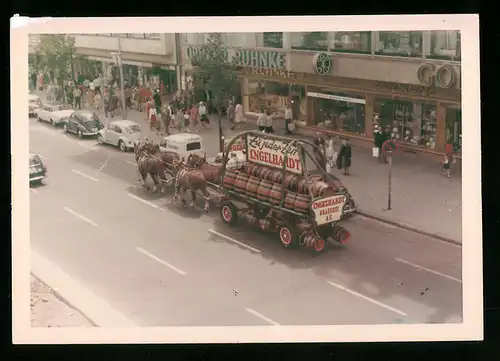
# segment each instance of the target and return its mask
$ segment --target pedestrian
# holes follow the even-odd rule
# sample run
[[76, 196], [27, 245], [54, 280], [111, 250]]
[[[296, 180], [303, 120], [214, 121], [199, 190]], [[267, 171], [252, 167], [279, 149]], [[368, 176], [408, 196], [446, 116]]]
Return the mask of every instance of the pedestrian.
[[379, 137], [378, 144], [380, 145], [378, 153], [378, 156], [379, 162], [386, 163], [388, 163], [387, 153], [383, 151], [382, 146], [386, 141], [391, 139], [391, 135], [390, 128], [389, 126], [386, 126], [380, 134], [380, 139]]
[[267, 110], [265, 120], [265, 132], [268, 133], [274, 133], [273, 125], [273, 121], [272, 117], [271, 112], [270, 110]]
[[197, 104], [193, 104], [190, 111], [191, 122], [196, 132], [200, 131], [199, 130], [198, 127], [198, 109], [196, 105]]
[[[157, 112], [156, 107], [153, 106], [151, 103], [149, 109], [148, 114], [150, 126], [150, 129], [151, 131], [156, 128], [157, 130]], [[158, 130], [157, 133], [158, 135]]]
[[86, 92], [86, 100], [87, 104], [91, 107], [93, 107], [94, 103], [93, 105], [94, 97], [94, 93], [92, 89], [88, 88]]
[[237, 125], [244, 122], [244, 118], [243, 105], [238, 102], [235, 107], [235, 117], [234, 122], [235, 128], [239, 126]]
[[183, 110], [181, 109], [177, 109], [177, 112], [175, 118], [177, 129], [180, 133], [185, 132], [185, 126]]
[[205, 128], [205, 126], [209, 125], [210, 122], [207, 113], [207, 109], [204, 103], [200, 101], [198, 111], [200, 117], [200, 121], [201, 125]]
[[31, 82], [31, 87], [32, 91], [35, 91], [37, 86], [36, 87], [37, 83], [37, 76], [35, 71], [34, 70], [31, 74], [31, 78], [30, 76]]
[[66, 95], [67, 101], [70, 106], [74, 108], [74, 92], [72, 88], [73, 87], [68, 87], [67, 90]]
[[316, 147], [313, 150], [313, 154], [314, 152], [315, 159], [318, 164], [322, 169], [326, 170], [325, 148], [325, 139], [321, 132], [317, 132], [313, 142]]
[[228, 105], [227, 112], [226, 110], [228, 120], [230, 121], [230, 129], [234, 129], [235, 127], [235, 108], [233, 105], [232, 101], [230, 101]]
[[293, 129], [290, 129], [293, 121], [293, 116], [290, 102], [286, 104], [285, 113], [285, 134], [291, 134]]
[[372, 156], [378, 158], [379, 162], [382, 162], [382, 145], [384, 141], [383, 138], [384, 136], [382, 131], [378, 127], [374, 129], [374, 146], [372, 150]]
[[162, 107], [162, 111], [161, 118], [163, 122], [165, 131], [166, 134], [168, 135], [172, 134], [170, 133], [171, 119], [171, 113], [169, 107], [170, 106], [165, 105]]
[[154, 104], [156, 108], [157, 113], [160, 113], [161, 111], [161, 107], [162, 103], [161, 101], [160, 90], [158, 89], [156, 89], [153, 96]]
[[190, 133], [190, 127], [189, 129], [190, 122], [191, 116], [190, 118], [190, 113], [188, 109], [184, 109], [183, 111], [183, 115], [184, 125], [187, 132]]
[[343, 138], [341, 147], [338, 153], [337, 162], [337, 167], [344, 170], [344, 175], [349, 175], [349, 169], [351, 166], [352, 149], [347, 138]]
[[448, 177], [446, 178], [451, 178], [451, 176], [452, 164], [455, 163], [455, 159], [453, 153], [453, 148], [452, 144], [449, 144], [449, 143], [445, 145], [445, 156], [443, 162], [443, 170], [442, 175]]
[[99, 111], [101, 109], [102, 105], [102, 97], [99, 91], [96, 90], [94, 97], [94, 103], [95, 109]]
[[105, 116], [107, 119], [108, 115], [110, 106], [110, 97], [109, 93], [105, 88], [104, 93], [102, 98], [104, 111], [105, 112]]
[[259, 131], [264, 132], [265, 132], [266, 120], [266, 114], [264, 108], [261, 108], [257, 119], [257, 126]]
[[333, 137], [329, 136], [325, 141], [325, 150], [326, 166], [326, 170], [329, 174], [331, 171], [335, 166], [338, 155], [335, 151], [334, 146], [334, 141]]

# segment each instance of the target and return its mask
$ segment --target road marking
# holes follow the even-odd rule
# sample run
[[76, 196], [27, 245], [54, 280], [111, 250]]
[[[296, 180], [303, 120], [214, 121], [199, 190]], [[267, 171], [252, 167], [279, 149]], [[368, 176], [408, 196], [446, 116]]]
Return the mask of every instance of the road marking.
[[174, 271], [184, 276], [187, 274], [183, 271], [174, 266], [167, 262], [159, 258], [145, 250], [140, 247], [136, 247], [136, 250], [164, 265], [168, 267]]
[[244, 308], [247, 312], [252, 314], [257, 317], [267, 322], [272, 325], [276, 326], [280, 326], [280, 324], [273, 320], [252, 309], [248, 308]]
[[137, 165], [135, 162], [129, 161], [128, 160], [124, 162], [126, 162], [126, 163], [134, 166], [138, 166]]
[[65, 210], [70, 213], [84, 221], [96, 227], [98, 226], [98, 224], [89, 219], [82, 215], [76, 212], [68, 207], [64, 207], [64, 211]]
[[73, 171], [74, 173], [91, 180], [95, 182], [99, 182], [97, 181], [99, 180], [86, 174], [74, 169], [72, 169], [72, 173]]
[[153, 203], [143, 199], [144, 198], [139, 197], [129, 193], [127, 193], [130, 197], [139, 201], [152, 207], [157, 209], [161, 211], [164, 211], [164, 209], [160, 207]]
[[38, 194], [38, 191], [37, 190], [30, 187], [30, 191], [34, 193], [34, 194]]
[[242, 246], [253, 251], [257, 253], [261, 253], [261, 251], [248, 245], [238, 241], [232, 238], [218, 232], [214, 230], [210, 229], [209, 228], [208, 232], [215, 235], [220, 237], [237, 244]]
[[462, 284], [462, 280], [439, 272], [422, 266], [413, 263], [400, 258], [395, 258], [398, 262], [411, 266], [418, 269], [423, 270], [428, 272], [451, 280]]
[[109, 155], [108, 158], [103, 164], [96, 172], [96, 173], [100, 173], [108, 163], [112, 156], [113, 155]]
[[330, 285], [358, 297], [377, 305], [381, 307], [401, 315], [403, 316], [407, 316], [408, 315], [404, 312], [380, 302], [356, 292], [338, 284], [328, 281], [327, 281]]

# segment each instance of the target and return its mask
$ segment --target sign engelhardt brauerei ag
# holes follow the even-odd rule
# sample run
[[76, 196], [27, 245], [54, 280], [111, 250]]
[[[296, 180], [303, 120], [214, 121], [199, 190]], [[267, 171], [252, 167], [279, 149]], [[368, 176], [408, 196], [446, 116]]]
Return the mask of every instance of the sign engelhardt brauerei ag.
[[333, 196], [327, 197], [316, 200], [312, 202], [311, 207], [314, 214], [317, 225], [322, 225], [327, 223], [334, 222], [340, 220], [343, 212], [343, 208], [347, 200], [346, 195], [335, 195]]
[[302, 170], [299, 153], [294, 141], [270, 139], [265, 137], [249, 134], [246, 138], [248, 150], [248, 161], [267, 166], [281, 169], [286, 155], [286, 167], [287, 171], [297, 174], [302, 174]]

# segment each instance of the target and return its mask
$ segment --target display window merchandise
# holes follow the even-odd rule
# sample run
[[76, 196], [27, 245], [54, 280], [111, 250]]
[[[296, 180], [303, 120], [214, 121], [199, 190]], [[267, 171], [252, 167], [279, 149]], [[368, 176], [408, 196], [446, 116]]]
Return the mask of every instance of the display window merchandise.
[[446, 144], [452, 144], [454, 152], [461, 152], [462, 140], [462, 120], [461, 109], [458, 107], [448, 107], [446, 113]]
[[344, 132], [356, 135], [365, 136], [365, 100], [363, 96], [351, 93], [342, 93], [323, 90], [321, 92], [311, 91], [306, 93], [312, 104], [311, 110], [313, 111], [311, 125], [327, 130]]
[[436, 149], [437, 135], [436, 130], [437, 124], [436, 109], [436, 105], [410, 101], [376, 99], [374, 106], [374, 122], [373, 129], [389, 129], [392, 139], [413, 145], [433, 150]]

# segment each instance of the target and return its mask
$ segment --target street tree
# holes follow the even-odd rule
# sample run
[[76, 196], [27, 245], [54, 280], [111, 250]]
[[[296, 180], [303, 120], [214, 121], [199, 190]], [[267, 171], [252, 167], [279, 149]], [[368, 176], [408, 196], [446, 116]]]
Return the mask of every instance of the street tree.
[[65, 34], [45, 34], [40, 36], [40, 40], [37, 47], [37, 51], [39, 58], [42, 67], [49, 69], [57, 80], [57, 83], [63, 87], [64, 79], [70, 79], [73, 72], [73, 62], [76, 56], [75, 43], [75, 38]]
[[221, 120], [223, 104], [233, 98], [237, 92], [238, 82], [238, 78], [235, 71], [236, 63], [236, 59], [229, 59], [228, 52], [220, 33], [209, 33], [206, 42], [200, 46], [196, 54], [192, 57], [191, 62], [195, 69], [196, 82], [202, 85], [213, 97], [213, 104], [217, 112], [218, 118], [219, 140], [220, 151], [224, 152], [224, 138]]

